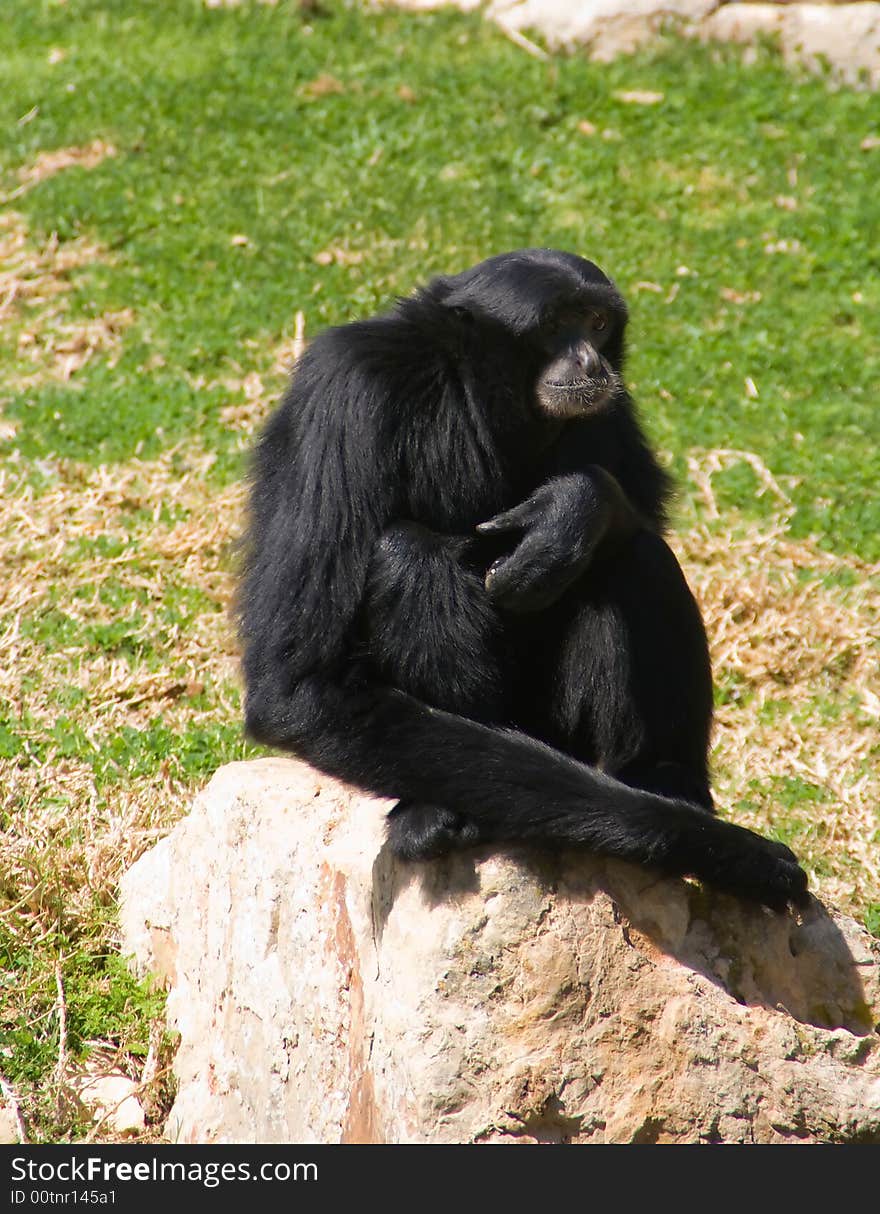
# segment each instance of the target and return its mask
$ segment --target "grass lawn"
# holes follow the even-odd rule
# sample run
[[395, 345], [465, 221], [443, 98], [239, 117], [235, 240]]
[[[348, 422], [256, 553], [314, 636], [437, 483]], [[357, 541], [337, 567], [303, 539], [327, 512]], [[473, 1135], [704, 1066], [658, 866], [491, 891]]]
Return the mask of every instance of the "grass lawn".
[[786, 70], [769, 49], [747, 66], [737, 52], [672, 41], [606, 66], [577, 55], [537, 61], [479, 19], [446, 12], [420, 17], [327, 1], [305, 16], [294, 3], [207, 9], [197, 0], [5, 0], [0, 39], [0, 961], [0, 1073], [33, 1140], [113, 1137], [106, 1123], [92, 1123], [75, 1094], [89, 1065], [143, 1078], [148, 1135], [159, 1135], [171, 1093], [160, 997], [129, 977], [114, 942], [114, 896], [119, 873], [185, 811], [193, 791], [222, 763], [259, 752], [241, 739], [235, 641], [228, 617], [246, 452], [304, 336], [378, 308], [435, 272], [458, 270], [491, 253], [530, 244], [567, 247], [599, 261], [631, 303], [630, 382], [652, 435], [680, 478], [675, 541], [707, 614], [719, 693], [714, 760], [721, 811], [794, 844], [810, 870], [813, 888], [880, 931], [876, 682], [880, 554], [878, 387], [880, 383], [880, 156], [876, 97]]

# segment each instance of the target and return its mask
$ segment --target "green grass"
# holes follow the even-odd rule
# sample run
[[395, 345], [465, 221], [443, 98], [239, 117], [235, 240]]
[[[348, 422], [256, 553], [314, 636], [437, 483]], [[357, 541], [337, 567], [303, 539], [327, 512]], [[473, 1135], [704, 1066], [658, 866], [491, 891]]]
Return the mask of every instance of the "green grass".
[[[595, 257], [632, 299], [631, 375], [652, 434], [669, 451], [726, 445], [756, 451], [781, 478], [797, 478], [795, 533], [817, 532], [831, 548], [879, 556], [877, 406], [880, 357], [871, 318], [880, 308], [880, 197], [876, 188], [878, 154], [858, 146], [878, 121], [871, 94], [829, 90], [824, 81], [793, 76], [768, 54], [746, 68], [736, 54], [676, 43], [608, 66], [573, 56], [542, 63], [526, 56], [482, 21], [445, 13], [423, 18], [327, 3], [307, 24], [293, 4], [207, 11], [195, 0], [48, 3], [6, 3], [0, 50], [4, 68], [0, 162], [9, 180], [41, 150], [103, 137], [121, 152], [96, 169], [61, 172], [15, 201], [34, 231], [66, 240], [85, 232], [113, 250], [113, 261], [80, 274], [72, 311], [82, 317], [129, 306], [136, 312], [117, 367], [93, 364], [72, 388], [52, 384], [6, 398], [5, 413], [23, 420], [18, 446], [27, 457], [56, 453], [84, 460], [124, 459], [194, 434], [222, 455], [218, 475], [236, 476], [239, 458], [217, 415], [224, 389], [210, 385], [236, 366], [254, 367], [301, 307], [310, 331], [378, 308], [433, 272], [458, 269], [491, 252], [529, 244], [559, 245]], [[636, 87], [664, 93], [659, 106], [625, 105], [614, 91]], [[315, 254], [335, 246], [363, 256], [354, 264], [316, 265]], [[755, 497], [748, 473], [725, 477], [731, 501]], [[723, 291], [761, 293], [756, 304], [725, 301]], [[584, 118], [599, 128], [592, 137], [577, 131]], [[659, 284], [664, 293], [634, 289], [641, 280]], [[324, 75], [338, 82], [329, 92], [313, 84]], [[765, 253], [782, 240], [800, 251]], [[48, 62], [52, 47], [67, 52], [62, 62]], [[757, 384], [758, 398], [745, 394], [746, 376]]]
[[[227, 615], [236, 493], [251, 435], [229, 426], [220, 411], [245, 399], [244, 376], [259, 371], [270, 395], [280, 389], [274, 354], [301, 309], [308, 333], [376, 310], [436, 272], [455, 271], [497, 251], [527, 245], [562, 246], [596, 259], [616, 280], [632, 305], [629, 377], [650, 433], [683, 474], [686, 454], [719, 447], [755, 452], [791, 498], [790, 537], [810, 537], [852, 563], [803, 571], [857, 612], [864, 562], [879, 559], [877, 390], [880, 385], [880, 151], [862, 152], [861, 139], [877, 130], [876, 98], [786, 70], [770, 50], [745, 67], [738, 52], [670, 41], [606, 66], [576, 55], [537, 62], [476, 16], [372, 13], [332, 0], [304, 18], [295, 2], [208, 10], [197, 0], [5, 0], [0, 28], [0, 193], [22, 220], [31, 252], [88, 242], [100, 252], [66, 275], [70, 290], [10, 305], [0, 333], [0, 423], [0, 469], [38, 527], [31, 533], [11, 510], [0, 550], [6, 632], [23, 656], [14, 686], [0, 682], [0, 823], [5, 833], [0, 898], [0, 1071], [18, 1089], [32, 1135], [54, 1141], [85, 1132], [50, 1081], [60, 1045], [56, 966], [65, 990], [68, 1053], [81, 1059], [92, 1037], [110, 1042], [136, 1073], [162, 998], [133, 981], [110, 947], [114, 877], [221, 763], [259, 753], [242, 739]], [[829, 740], [868, 726], [837, 656], [829, 652], [826, 670], [797, 699], [734, 668], [718, 675], [718, 706], [771, 730], [784, 721], [827, 726]], [[766, 771], [739, 785], [734, 741], [724, 753], [735, 780], [727, 804], [760, 818], [795, 845], [822, 836], [829, 791], [813, 781]], [[98, 352], [65, 383], [54, 372], [50, 340], [58, 328], [130, 309], [111, 356]], [[778, 506], [744, 463], [712, 477], [719, 504], [745, 522], [766, 519]], [[93, 169], [67, 168], [22, 191], [20, 174], [42, 153], [102, 139], [117, 151]], [[105, 463], [127, 487], [83, 518]], [[664, 94], [656, 106], [628, 105], [614, 94], [635, 88]], [[191, 548], [161, 547], [191, 523], [199, 533]], [[869, 928], [880, 935], [880, 903], [863, 901]], [[210, 531], [216, 513], [228, 512], [220, 539]], [[683, 499], [680, 517], [691, 522], [700, 512]], [[817, 873], [841, 871], [831, 857]], [[169, 491], [190, 477], [184, 497]]]
[[[81, 1142], [91, 1129], [88, 1118], [54, 1078], [58, 1061], [58, 1025], [56, 965], [65, 991], [66, 1048], [72, 1058], [84, 1057], [100, 1043], [135, 1070], [145, 1062], [150, 1044], [149, 1028], [163, 1016], [164, 995], [148, 983], [134, 979], [122, 958], [99, 941], [69, 940], [59, 933], [43, 941], [37, 949], [24, 951], [16, 937], [0, 926], [0, 973], [15, 977], [15, 992], [0, 986], [7, 1007], [2, 1030], [4, 1079], [18, 1091], [32, 1092], [29, 1110], [31, 1126], [38, 1123], [42, 1140], [68, 1140], [73, 1133]], [[173, 1044], [166, 1035], [160, 1046], [166, 1057]]]

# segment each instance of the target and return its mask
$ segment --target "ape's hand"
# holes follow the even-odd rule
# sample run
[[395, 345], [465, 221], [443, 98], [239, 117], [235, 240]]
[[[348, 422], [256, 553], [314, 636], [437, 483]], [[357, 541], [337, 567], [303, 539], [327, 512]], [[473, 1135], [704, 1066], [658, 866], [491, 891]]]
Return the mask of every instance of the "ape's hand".
[[558, 599], [586, 569], [600, 543], [612, 533], [618, 535], [631, 534], [639, 525], [638, 517], [615, 479], [606, 470], [591, 465], [582, 471], [552, 478], [521, 504], [478, 525], [476, 529], [480, 534], [496, 534], [511, 531], [522, 531], [522, 537], [510, 554], [495, 561], [486, 574], [485, 584], [490, 597], [498, 606], [514, 612], [534, 612], [546, 608]]

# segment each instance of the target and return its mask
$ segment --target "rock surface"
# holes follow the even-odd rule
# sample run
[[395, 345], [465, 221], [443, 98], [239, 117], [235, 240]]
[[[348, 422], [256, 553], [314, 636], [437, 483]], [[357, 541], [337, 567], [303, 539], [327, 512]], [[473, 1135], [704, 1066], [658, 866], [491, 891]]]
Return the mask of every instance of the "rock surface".
[[[583, 45], [593, 59], [606, 60], [633, 51], [667, 27], [704, 40], [753, 44], [768, 37], [777, 37], [786, 60], [803, 62], [813, 70], [823, 70], [826, 63], [836, 77], [850, 84], [880, 87], [880, 4], [875, 0], [827, 0], [823, 3], [804, 3], [799, 0], [778, 0], [774, 3], [754, 3], [750, 0], [489, 0], [485, 14], [514, 36], [536, 33], [552, 48], [570, 50]], [[425, 11], [451, 5], [469, 11], [479, 7], [478, 0], [382, 0], [400, 7]]]
[[880, 84], [880, 4], [872, 0], [862, 0], [858, 3], [838, 4], [808, 3], [731, 3], [717, 9], [699, 26], [699, 36], [703, 39], [753, 44], [763, 37], [777, 36], [784, 56], [788, 62], [801, 61], [814, 70], [821, 70], [826, 63], [840, 79], [850, 84], [866, 83], [875, 88]]
[[493, 0], [486, 13], [503, 28], [523, 33], [536, 30], [554, 48], [570, 49], [578, 44], [589, 47], [592, 59], [607, 60], [619, 54], [632, 52], [668, 25], [692, 26], [714, 11], [723, 0]]
[[474, 852], [421, 867], [396, 863], [382, 847], [384, 804], [348, 789], [291, 760], [271, 759], [221, 768], [183, 821], [125, 875], [122, 893], [123, 949], [169, 985], [168, 1020], [181, 1036], [176, 1062], [178, 1096], [165, 1133], [173, 1140], [197, 1143], [738, 1142], [751, 1143], [880, 1141], [880, 942], [817, 903], [799, 920], [747, 907], [683, 881], [662, 880], [634, 866], [572, 854], [553, 859], [522, 848], [500, 857]]
[[0, 1145], [8, 1145], [20, 1142], [19, 1126], [14, 1110], [0, 1100]]
[[86, 1066], [81, 1073], [74, 1077], [71, 1085], [76, 1092], [83, 1106], [91, 1113], [93, 1121], [101, 1123], [118, 1135], [137, 1134], [145, 1129], [145, 1113], [138, 1099], [139, 1085], [123, 1073], [91, 1074]]

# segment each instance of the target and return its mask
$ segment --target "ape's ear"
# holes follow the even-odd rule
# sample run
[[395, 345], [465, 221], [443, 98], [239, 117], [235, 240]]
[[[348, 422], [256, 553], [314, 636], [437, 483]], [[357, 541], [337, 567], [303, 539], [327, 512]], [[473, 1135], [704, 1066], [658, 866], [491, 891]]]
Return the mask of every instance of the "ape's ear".
[[476, 321], [479, 308], [472, 291], [469, 291], [467, 285], [460, 282], [456, 279], [444, 279], [443, 284], [443, 290], [440, 299], [445, 310], [458, 321], [465, 325], [471, 325]]

